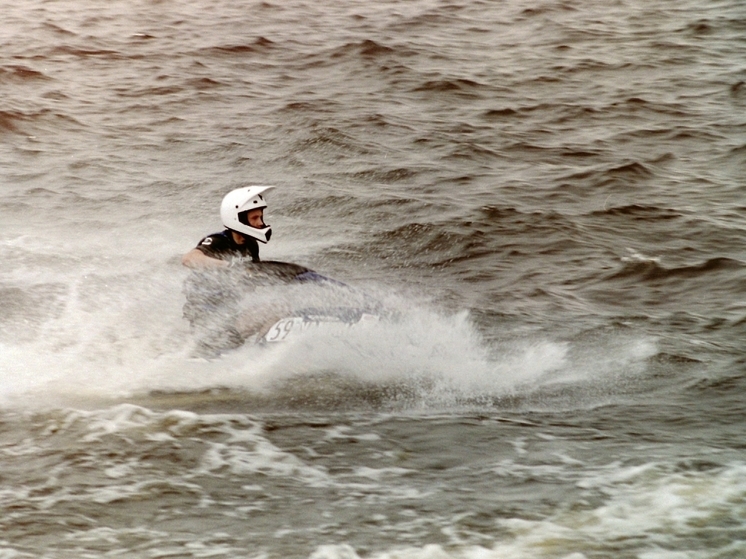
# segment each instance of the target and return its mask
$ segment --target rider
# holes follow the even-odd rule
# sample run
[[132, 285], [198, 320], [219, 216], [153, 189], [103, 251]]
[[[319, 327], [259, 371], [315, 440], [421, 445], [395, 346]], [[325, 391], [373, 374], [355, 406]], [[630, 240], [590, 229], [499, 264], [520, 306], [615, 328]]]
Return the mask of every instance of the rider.
[[[250, 186], [234, 190], [227, 194], [222, 201], [220, 213], [225, 230], [205, 237], [192, 249], [183, 256], [181, 263], [195, 271], [185, 282], [186, 303], [184, 307], [184, 315], [190, 322], [199, 343], [202, 353], [212, 353], [242, 344], [248, 329], [248, 315], [239, 320], [241, 299], [245, 293], [245, 287], [241, 283], [240, 267], [230, 274], [228, 268], [243, 261], [259, 262], [259, 242], [267, 243], [271, 235], [271, 227], [264, 222], [264, 210], [267, 206], [264, 195], [273, 186]], [[255, 317], [258, 311], [252, 313]]]
[[268, 207], [263, 194], [274, 186], [250, 186], [234, 190], [227, 194], [222, 201], [220, 213], [223, 224], [227, 229], [204, 237], [199, 244], [182, 257], [182, 264], [190, 268], [198, 269], [228, 267], [234, 259], [250, 257], [252, 262], [259, 262], [259, 246], [257, 242], [267, 243], [271, 236], [271, 227], [264, 222], [264, 209]]

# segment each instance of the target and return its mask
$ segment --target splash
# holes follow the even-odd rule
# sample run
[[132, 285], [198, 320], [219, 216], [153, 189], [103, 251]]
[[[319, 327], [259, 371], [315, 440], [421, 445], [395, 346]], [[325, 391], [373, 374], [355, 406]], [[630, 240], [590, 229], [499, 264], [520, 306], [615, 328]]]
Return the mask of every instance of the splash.
[[277, 344], [248, 344], [209, 359], [194, 356], [194, 341], [181, 314], [182, 297], [174, 279], [165, 275], [151, 277], [150, 283], [130, 282], [131, 276], [119, 274], [109, 277], [82, 277], [69, 285], [61, 311], [42, 324], [34, 341], [16, 345], [4, 341], [0, 347], [0, 365], [6, 372], [0, 405], [24, 403], [33, 407], [71, 404], [95, 405], [123, 399], [137, 399], [153, 393], [213, 393], [216, 389], [240, 392], [253, 401], [280, 406], [313, 405], [340, 407], [401, 406], [427, 408], [471, 404], [485, 405], [508, 396], [523, 395], [560, 386], [592, 382], [634, 369], [656, 352], [653, 343], [637, 340], [584, 344], [525, 337], [487, 344], [467, 311], [444, 313], [426, 302], [390, 293], [377, 293], [387, 310], [380, 320], [313, 328]]

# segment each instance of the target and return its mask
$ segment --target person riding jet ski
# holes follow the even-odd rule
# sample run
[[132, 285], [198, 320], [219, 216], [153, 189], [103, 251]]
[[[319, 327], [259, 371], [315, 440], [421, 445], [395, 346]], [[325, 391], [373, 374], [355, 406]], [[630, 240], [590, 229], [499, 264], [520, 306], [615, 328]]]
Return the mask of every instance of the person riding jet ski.
[[[265, 340], [267, 332], [281, 320], [290, 317], [295, 322], [335, 322], [354, 323], [371, 310], [370, 300], [343, 283], [321, 275], [303, 266], [286, 262], [260, 261], [258, 242], [267, 243], [271, 236], [271, 227], [264, 222], [265, 194], [273, 186], [249, 186], [229, 192], [222, 201], [220, 214], [225, 230], [205, 237], [182, 258], [182, 263], [193, 271], [183, 284], [186, 300], [183, 311], [191, 326], [201, 355], [215, 355], [225, 350], [240, 346], [248, 339]], [[289, 321], [280, 336], [283, 340], [291, 325]]]
[[[214, 352], [241, 345], [252, 333], [269, 320], [274, 319], [286, 309], [279, 308], [268, 309], [257, 305], [248, 312], [241, 304], [245, 297], [253, 288], [247, 281], [252, 276], [247, 271], [252, 263], [260, 263], [258, 242], [267, 243], [271, 236], [271, 227], [264, 222], [264, 211], [268, 206], [264, 195], [274, 186], [248, 186], [231, 191], [223, 199], [220, 210], [221, 220], [226, 229], [206, 236], [192, 249], [183, 256], [182, 264], [194, 271], [185, 283], [186, 302], [183, 309], [184, 315], [188, 320], [203, 352]], [[309, 270], [300, 266], [288, 265], [283, 268], [283, 272], [292, 276], [301, 275]]]

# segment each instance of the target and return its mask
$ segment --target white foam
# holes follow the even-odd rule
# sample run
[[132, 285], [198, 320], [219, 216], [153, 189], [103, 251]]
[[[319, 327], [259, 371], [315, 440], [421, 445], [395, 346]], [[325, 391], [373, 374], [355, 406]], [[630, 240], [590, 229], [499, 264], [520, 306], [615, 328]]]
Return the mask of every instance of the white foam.
[[[256, 473], [271, 477], [287, 477], [301, 480], [309, 486], [328, 486], [334, 482], [324, 469], [308, 464], [291, 452], [280, 449], [265, 437], [261, 425], [242, 414], [199, 414], [183, 411], [156, 412], [136, 405], [122, 404], [95, 411], [71, 410], [50, 416], [43, 434], [75, 437], [85, 448], [101, 448], [90, 444], [113, 438], [129, 442], [154, 440], [152, 434], [169, 436], [175, 439], [184, 439], [199, 434], [199, 449], [198, 466], [180, 471], [176, 467], [168, 480], [150, 475], [136, 457], [126, 461], [111, 461], [105, 457], [98, 457], [95, 464], [108, 479], [116, 482], [94, 485], [82, 494], [70, 494], [64, 487], [44, 495], [31, 497], [28, 491], [22, 496], [15, 490], [6, 496], [0, 491], [0, 501], [31, 499], [41, 507], [49, 508], [62, 501], [89, 501], [107, 503], [146, 494], [155, 486], [166, 483], [208, 499], [200, 486], [192, 481], [194, 475], [223, 476], [225, 471], [241, 476]], [[56, 486], [67, 469], [76, 466], [62, 462], [50, 476], [50, 485]], [[36, 447], [28, 450], [32, 456], [42, 451]]]
[[455, 396], [468, 397], [503, 391], [532, 381], [562, 366], [567, 352], [565, 345], [548, 342], [537, 342], [521, 348], [513, 347], [510, 354], [504, 354], [495, 358], [479, 336], [466, 311], [452, 315], [441, 314], [424, 307], [416, 306], [402, 309], [398, 320], [364, 323], [337, 333], [321, 329], [308, 331], [300, 338], [290, 340], [280, 353], [276, 354], [273, 374], [276, 378], [300, 373], [311, 374], [332, 371], [343, 371], [345, 375], [363, 382], [378, 383], [409, 381], [418, 382], [430, 399], [451, 399]]
[[45, 326], [45, 339], [22, 346], [0, 345], [0, 367], [4, 368], [6, 381], [0, 391], [0, 403], [25, 401], [30, 405], [48, 405], [57, 401], [125, 397], [154, 390], [199, 390], [218, 386], [270, 392], [284, 378], [331, 373], [368, 384], [407, 383], [418, 392], [423, 404], [447, 404], [459, 399], [489, 397], [558, 383], [579, 382], [612, 376], [631, 363], [644, 364], [644, 360], [655, 352], [654, 342], [633, 340], [610, 355], [608, 351], [586, 348], [582, 352], [567, 343], [544, 340], [514, 340], [492, 348], [485, 344], [465, 311], [450, 316], [418, 305], [401, 308], [397, 320], [362, 323], [352, 328], [340, 325], [338, 329], [312, 329], [296, 339], [264, 347], [250, 344], [212, 360], [190, 358], [189, 332], [180, 315], [179, 298], [171, 297], [154, 304], [153, 298], [92, 313], [70, 310], [54, 324]]
[[[737, 538], [746, 523], [746, 464], [739, 463], [704, 471], [679, 469], [672, 465], [654, 463], [625, 467], [615, 463], [597, 469], [578, 481], [578, 487], [593, 490], [595, 507], [583, 500], [558, 507], [553, 513], [541, 519], [511, 518], [494, 518], [502, 536], [491, 547], [462, 543], [457, 534], [459, 530], [445, 527], [443, 532], [453, 532], [451, 544], [447, 547], [428, 545], [421, 547], [397, 547], [361, 556], [349, 544], [321, 545], [308, 557], [317, 559], [584, 559], [586, 549], [593, 555], [615, 553], [649, 559], [699, 559], [704, 557], [741, 556], [746, 549], [746, 543]], [[692, 548], [692, 542], [700, 542], [701, 548]], [[734, 538], [727, 538], [727, 530], [732, 530]], [[541, 469], [531, 473], [542, 477]], [[702, 534], [712, 531], [712, 539]]]

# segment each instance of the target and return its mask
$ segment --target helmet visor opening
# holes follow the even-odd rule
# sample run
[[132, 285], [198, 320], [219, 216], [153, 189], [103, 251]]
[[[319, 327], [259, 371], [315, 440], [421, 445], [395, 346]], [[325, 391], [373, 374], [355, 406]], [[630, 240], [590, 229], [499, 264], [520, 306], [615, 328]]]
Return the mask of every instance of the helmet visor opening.
[[264, 222], [263, 215], [261, 217], [261, 223], [259, 227], [250, 223], [249, 220], [249, 214], [251, 211], [255, 211], [255, 209], [252, 209], [237, 213], [237, 218], [239, 222], [249, 227], [256, 229], [263, 229], [269, 226]]

